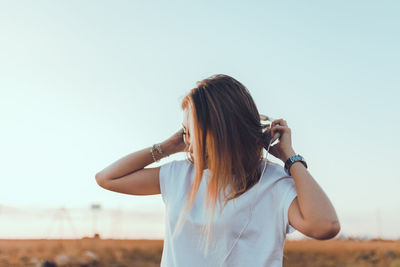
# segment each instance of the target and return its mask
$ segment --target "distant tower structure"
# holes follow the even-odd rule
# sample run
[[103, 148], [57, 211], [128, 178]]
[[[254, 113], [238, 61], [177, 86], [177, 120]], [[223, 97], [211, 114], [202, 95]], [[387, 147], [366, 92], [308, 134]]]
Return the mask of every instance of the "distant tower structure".
[[98, 214], [102, 209], [102, 208], [101, 204], [97, 203], [92, 203], [90, 207], [92, 214], [92, 223], [93, 237], [98, 236], [99, 236], [98, 230], [97, 228]]
[[63, 238], [64, 236], [64, 229], [66, 225], [69, 225], [73, 235], [76, 236], [76, 228], [75, 228], [71, 218], [68, 211], [65, 207], [61, 207], [56, 211], [54, 215], [51, 223], [48, 229], [47, 235], [49, 239], [51, 232], [53, 228], [57, 228], [58, 225], [58, 238]]

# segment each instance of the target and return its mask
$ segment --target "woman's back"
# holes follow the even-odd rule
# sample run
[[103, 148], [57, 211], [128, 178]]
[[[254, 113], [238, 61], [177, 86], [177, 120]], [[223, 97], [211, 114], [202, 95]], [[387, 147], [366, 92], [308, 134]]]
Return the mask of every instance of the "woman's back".
[[178, 217], [183, 208], [194, 177], [194, 166], [189, 160], [175, 160], [161, 166], [159, 178], [162, 198], [166, 206], [165, 238], [161, 266], [221, 266], [222, 261], [228, 253], [243, 228], [247, 224], [250, 214], [250, 205], [259, 186], [253, 208], [252, 217], [247, 227], [242, 234], [225, 262], [223, 266], [282, 266], [283, 248], [286, 234], [295, 231], [293, 227], [288, 224], [288, 208], [297, 194], [295, 184], [292, 177], [288, 176], [281, 165], [268, 161], [262, 180], [237, 198], [227, 203], [221, 215], [219, 215], [220, 205], [218, 201], [213, 219], [213, 229], [207, 257], [203, 255], [204, 238], [202, 234], [208, 218], [205, 214], [204, 199], [206, 195], [207, 186], [205, 177], [209, 174], [209, 170], [205, 170], [201, 184], [192, 209], [189, 213], [183, 226], [176, 236], [172, 236], [175, 229]]

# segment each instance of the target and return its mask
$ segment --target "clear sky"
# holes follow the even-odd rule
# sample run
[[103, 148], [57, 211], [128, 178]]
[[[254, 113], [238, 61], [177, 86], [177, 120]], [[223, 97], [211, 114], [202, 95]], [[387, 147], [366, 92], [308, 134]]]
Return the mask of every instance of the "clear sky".
[[[125, 155], [163, 141], [180, 128], [183, 117], [179, 100], [200, 80], [217, 73], [227, 74], [239, 80], [249, 89], [261, 113], [277, 118], [284, 118], [291, 129], [294, 150], [305, 157], [311, 173], [334, 204], [342, 224], [342, 234], [400, 237], [400, 176], [398, 166], [399, 141], [400, 57], [400, 5], [397, 1], [194, 1], [72, 1], [1, 1], [0, 6], [0, 155], [1, 167], [0, 205], [1, 237], [23, 236], [41, 236], [44, 228], [34, 226], [26, 220], [27, 210], [42, 210], [31, 218], [50, 218], [60, 206], [78, 210], [88, 208], [91, 203], [101, 203], [105, 210], [124, 210], [133, 216], [126, 221], [125, 233], [133, 238], [138, 231], [140, 222], [146, 226], [148, 236], [162, 236], [164, 208], [160, 195], [146, 196], [130, 196], [103, 190], [94, 182], [96, 173]], [[140, 214], [148, 211], [161, 220], [156, 226], [149, 226]], [[150, 165], [154, 166], [185, 157], [182, 153]], [[36, 224], [49, 226], [47, 221]]]

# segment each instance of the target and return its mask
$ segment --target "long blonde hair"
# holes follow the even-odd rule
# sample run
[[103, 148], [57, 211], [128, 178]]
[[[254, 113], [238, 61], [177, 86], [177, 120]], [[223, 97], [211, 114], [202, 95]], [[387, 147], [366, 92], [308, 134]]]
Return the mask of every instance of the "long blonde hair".
[[[193, 88], [183, 99], [181, 105], [182, 110], [188, 109], [192, 110], [193, 129], [193, 154], [186, 149], [188, 159], [195, 166], [195, 176], [187, 197], [184, 208], [179, 217], [175, 231], [179, 231], [187, 214], [192, 207], [200, 185], [205, 167], [209, 168], [210, 174], [205, 201], [205, 206], [210, 212], [205, 250], [207, 254], [212, 227], [212, 223], [217, 200], [221, 203], [222, 193], [225, 199], [220, 215], [229, 201], [238, 197], [258, 182], [261, 172], [259, 167], [263, 159], [263, 148], [265, 144], [265, 138], [260, 120], [260, 115], [254, 101], [246, 87], [234, 78], [223, 74], [217, 74], [197, 82], [197, 87]], [[226, 195], [226, 188], [230, 188], [230, 193]]]

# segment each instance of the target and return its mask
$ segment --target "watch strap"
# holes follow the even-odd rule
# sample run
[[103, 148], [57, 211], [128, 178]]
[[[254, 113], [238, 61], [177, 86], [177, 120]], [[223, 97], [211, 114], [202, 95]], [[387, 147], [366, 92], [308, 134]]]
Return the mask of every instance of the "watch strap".
[[297, 154], [290, 157], [286, 160], [284, 168], [287, 174], [290, 175], [291, 175], [290, 170], [290, 166], [291, 168], [292, 164], [298, 161], [300, 161], [306, 168], [308, 167], [305, 160], [301, 155]]

